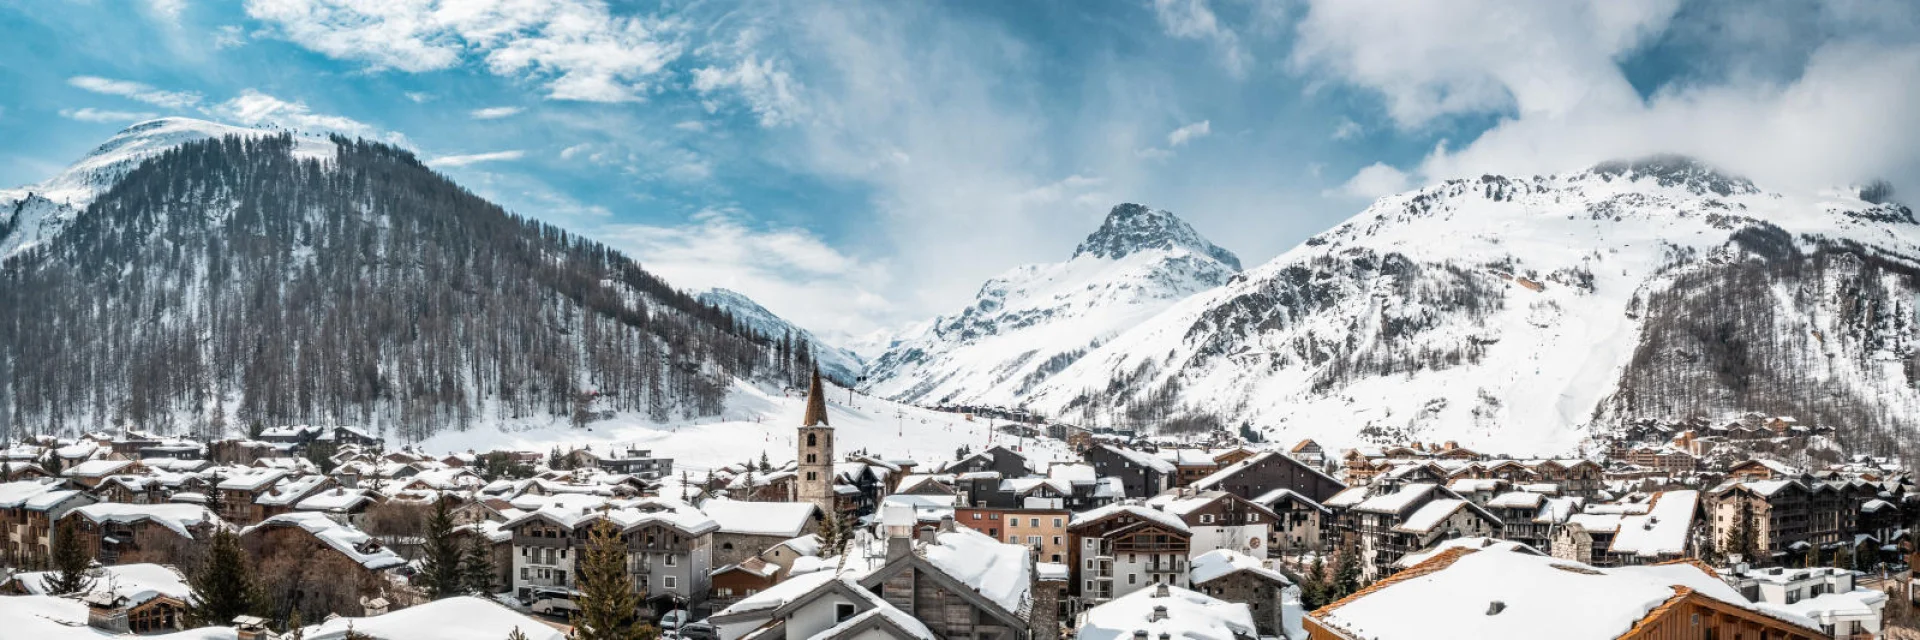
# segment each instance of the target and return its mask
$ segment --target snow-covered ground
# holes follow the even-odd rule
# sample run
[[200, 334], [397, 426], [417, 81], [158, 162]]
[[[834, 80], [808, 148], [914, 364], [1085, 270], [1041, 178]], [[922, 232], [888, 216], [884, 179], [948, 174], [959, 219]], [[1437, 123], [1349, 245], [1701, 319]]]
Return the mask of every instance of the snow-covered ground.
[[[446, 431], [417, 444], [421, 450], [435, 454], [506, 449], [547, 452], [556, 447], [590, 446], [600, 452], [629, 447], [651, 450], [654, 456], [674, 458], [676, 470], [687, 470], [696, 474], [728, 464], [758, 462], [763, 450], [775, 465], [795, 459], [797, 430], [804, 408], [804, 390], [772, 391], [740, 383], [729, 394], [725, 416], [657, 424], [638, 417], [620, 417], [591, 423], [586, 429], [575, 429], [559, 419], [550, 424], [503, 428], [488, 425], [463, 432]], [[984, 416], [970, 421], [962, 414], [932, 411], [855, 393], [850, 402], [846, 389], [828, 384], [829, 423], [836, 430], [836, 451], [842, 454], [863, 450], [887, 459], [904, 458], [927, 464], [951, 460], [962, 445], [977, 450], [1001, 444], [1020, 451], [1042, 467], [1045, 461], [1072, 459], [1063, 442], [1049, 439], [1022, 439], [994, 432]]]

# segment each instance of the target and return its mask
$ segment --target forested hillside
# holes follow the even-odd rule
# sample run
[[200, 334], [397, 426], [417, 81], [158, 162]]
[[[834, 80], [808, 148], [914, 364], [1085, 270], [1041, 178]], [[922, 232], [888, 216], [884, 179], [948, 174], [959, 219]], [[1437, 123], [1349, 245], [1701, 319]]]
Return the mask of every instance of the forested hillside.
[[631, 412], [657, 419], [717, 414], [735, 379], [785, 383], [811, 368], [809, 355], [738, 324], [727, 313], [677, 291], [622, 254], [561, 229], [510, 214], [433, 172], [403, 149], [335, 137], [331, 159], [295, 155], [291, 136], [231, 136], [187, 143], [148, 160], [101, 194], [56, 237], [10, 258], [0, 270], [0, 371], [12, 423], [22, 430], [69, 431], [131, 426], [170, 432], [217, 432], [252, 423], [344, 423], [374, 426], [407, 441], [441, 429], [560, 419], [586, 422], [606, 412]]

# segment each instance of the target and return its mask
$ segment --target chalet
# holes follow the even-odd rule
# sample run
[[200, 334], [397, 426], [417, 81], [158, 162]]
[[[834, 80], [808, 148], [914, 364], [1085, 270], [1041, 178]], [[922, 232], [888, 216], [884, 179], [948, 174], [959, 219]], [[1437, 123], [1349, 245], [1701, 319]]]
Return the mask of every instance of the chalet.
[[[1712, 489], [1705, 496], [1713, 540], [1729, 541], [1750, 512], [1757, 547], [1767, 557], [1743, 559], [1754, 564], [1768, 564], [1785, 558], [1790, 554], [1804, 553], [1814, 548], [1809, 529], [1813, 495], [1808, 486], [1796, 480], [1774, 480], [1750, 481], [1732, 480]], [[1725, 550], [1731, 555], [1737, 550]]]
[[1223, 466], [1216, 458], [1216, 454], [1205, 449], [1177, 448], [1163, 448], [1153, 454], [1157, 457], [1174, 465], [1176, 472], [1174, 484], [1177, 487], [1187, 487], [1199, 480], [1217, 471]]
[[701, 510], [719, 526], [712, 534], [712, 564], [721, 567], [741, 563], [784, 541], [800, 536], [817, 532], [824, 517], [815, 504], [804, 502], [748, 502], [723, 499], [713, 499], [701, 504]]
[[143, 563], [176, 564], [190, 557], [195, 547], [202, 544], [221, 523], [218, 517], [203, 506], [188, 504], [160, 504], [138, 505], [114, 503], [97, 503], [73, 509], [62, 518], [75, 522], [75, 532], [91, 555], [102, 564]]
[[1289, 489], [1315, 501], [1323, 500], [1345, 489], [1345, 485], [1310, 465], [1279, 452], [1270, 451], [1260, 453], [1222, 469], [1193, 483], [1193, 488], [1200, 490], [1218, 490], [1250, 499], [1278, 489]]
[[294, 503], [293, 510], [297, 512], [318, 512], [356, 527], [360, 526], [368, 509], [385, 501], [384, 497], [370, 490], [335, 486], [314, 492]]
[[1095, 607], [1087, 611], [1074, 636], [1081, 640], [1136, 640], [1144, 638], [1179, 638], [1183, 640], [1254, 640], [1259, 637], [1286, 637], [1267, 631], [1256, 623], [1256, 617], [1247, 603], [1221, 599], [1203, 592], [1161, 584]]
[[118, 474], [138, 473], [141, 469], [138, 463], [130, 460], [115, 460], [97, 459], [79, 463], [63, 470], [61, 476], [68, 478], [81, 487], [92, 489], [111, 476]]
[[1142, 498], [1158, 494], [1171, 487], [1178, 470], [1173, 464], [1147, 453], [1108, 444], [1102, 444], [1089, 449], [1085, 457], [1099, 476], [1119, 478], [1126, 496]]
[[1305, 463], [1319, 467], [1325, 465], [1327, 460], [1324, 447], [1312, 439], [1304, 439], [1288, 449], [1288, 455]]
[[1280, 573], [1267, 567], [1261, 558], [1229, 550], [1217, 550], [1194, 557], [1190, 578], [1194, 590], [1222, 600], [1248, 605], [1260, 637], [1287, 637], [1288, 630], [1300, 626], [1297, 607], [1292, 610], [1295, 619], [1286, 619], [1290, 612], [1286, 602], [1289, 590], [1296, 585]]
[[561, 495], [526, 503], [527, 513], [500, 525], [512, 534], [515, 591], [523, 595], [535, 587], [573, 587], [577, 573], [572, 567], [587, 543], [589, 530], [603, 519], [620, 529], [629, 550], [629, 567], [637, 588], [648, 596], [647, 605], [659, 614], [676, 603], [693, 608], [703, 607], [709, 591], [712, 567], [712, 535], [720, 526], [705, 514], [681, 501], [659, 498], [613, 500], [587, 495]]
[[957, 475], [966, 473], [990, 471], [1000, 473], [1002, 478], [1023, 477], [1032, 472], [1025, 456], [1004, 446], [995, 446], [988, 449], [972, 453], [948, 464], [940, 469], [940, 473]]
[[1502, 523], [1489, 512], [1441, 486], [1429, 483], [1415, 483], [1395, 489], [1379, 492], [1353, 505], [1336, 521], [1342, 533], [1350, 536], [1362, 560], [1362, 574], [1368, 579], [1378, 579], [1391, 571], [1394, 564], [1405, 554], [1426, 549], [1444, 539], [1467, 536], [1498, 536]]
[[1078, 577], [1068, 591], [1085, 602], [1093, 603], [1111, 600], [1155, 584], [1185, 585], [1188, 577], [1188, 562], [1192, 534], [1181, 518], [1145, 506], [1117, 504], [1074, 515], [1068, 530], [1069, 560]]
[[822, 542], [817, 534], [806, 534], [771, 546], [761, 553], [759, 558], [780, 568], [783, 576], [788, 574], [800, 558], [817, 558], [822, 550]]
[[1055, 640], [1058, 627], [1055, 603], [1045, 601], [1034, 587], [1036, 576], [1026, 546], [1001, 544], [980, 533], [947, 523], [920, 526], [911, 510], [890, 505], [882, 510], [888, 542], [885, 564], [858, 578], [825, 571], [805, 574], [734, 604], [711, 618], [722, 640], [734, 640], [749, 635], [760, 640], [821, 640], [890, 638], [900, 640]]
[[1290, 489], [1275, 489], [1252, 499], [1253, 503], [1266, 508], [1276, 514], [1268, 545], [1268, 554], [1293, 554], [1324, 551], [1330, 548], [1327, 534], [1331, 532], [1333, 513], [1331, 509]]
[[259, 516], [263, 519], [295, 511], [297, 504], [309, 497], [320, 494], [338, 484], [331, 478], [320, 474], [283, 478], [255, 498]]
[[756, 556], [752, 556], [738, 562], [725, 564], [711, 572], [711, 585], [708, 605], [717, 609], [724, 609], [746, 598], [767, 590], [778, 584], [783, 567]]
[[1705, 534], [1698, 490], [1660, 492], [1641, 503], [1589, 505], [1586, 512], [1572, 515], [1552, 533], [1551, 551], [1553, 556], [1604, 567], [1649, 564], [1697, 556], [1699, 541]]
[[289, 475], [286, 471], [267, 469], [251, 469], [240, 473], [219, 479], [211, 489], [220, 507], [219, 517], [239, 527], [249, 525], [266, 519], [266, 508], [257, 503], [258, 498], [272, 490], [274, 486]]
[[38, 565], [51, 556], [54, 524], [74, 509], [96, 502], [97, 498], [81, 491], [59, 488], [65, 484], [59, 481], [18, 481], [0, 484], [0, 564], [16, 567]]
[[861, 456], [851, 456], [849, 461], [834, 464], [835, 484], [849, 486], [855, 488], [854, 507], [847, 512], [856, 517], [865, 517], [875, 513], [881, 500], [891, 493], [894, 478], [899, 471], [898, 467], [878, 460]]
[[362, 602], [377, 598], [391, 599], [403, 592], [394, 589], [390, 574], [407, 563], [405, 559], [364, 532], [316, 512], [294, 512], [274, 516], [239, 531], [239, 541], [251, 558], [263, 588], [278, 592], [319, 591], [313, 585], [326, 585], [326, 589]]
[[610, 473], [627, 474], [650, 480], [667, 477], [673, 475], [673, 460], [669, 458], [655, 458], [650, 450], [629, 448], [622, 452], [607, 456], [594, 456], [590, 450], [583, 450], [575, 453], [591, 456], [589, 464]]
[[1218, 490], [1200, 491], [1177, 489], [1147, 501], [1147, 505], [1180, 518], [1190, 531], [1189, 556], [1195, 557], [1223, 548], [1265, 558], [1268, 552], [1266, 547], [1278, 517], [1271, 509], [1237, 495]]
[[1729, 468], [1726, 475], [1729, 480], [1759, 481], [1776, 480], [1796, 480], [1801, 478], [1805, 473], [1801, 470], [1777, 461], [1758, 459], [1751, 459], [1735, 465]]
[[1763, 638], [1785, 640], [1813, 640], [1829, 637], [1809, 619], [1773, 608], [1755, 606], [1706, 566], [1685, 562], [1643, 567], [1597, 568], [1562, 559], [1489, 549], [1453, 548], [1309, 614], [1304, 625], [1311, 640], [1406, 640], [1434, 638], [1436, 630], [1459, 630], [1477, 639], [1500, 640], [1550, 637], [1567, 640], [1698, 638]]
[[[88, 607], [87, 626], [110, 635], [163, 633], [185, 629], [185, 606], [190, 590], [184, 577], [172, 567], [148, 563], [102, 566], [89, 588], [80, 598]], [[54, 572], [27, 572], [16, 574], [0, 585], [0, 593], [27, 596], [46, 596], [45, 582]]]

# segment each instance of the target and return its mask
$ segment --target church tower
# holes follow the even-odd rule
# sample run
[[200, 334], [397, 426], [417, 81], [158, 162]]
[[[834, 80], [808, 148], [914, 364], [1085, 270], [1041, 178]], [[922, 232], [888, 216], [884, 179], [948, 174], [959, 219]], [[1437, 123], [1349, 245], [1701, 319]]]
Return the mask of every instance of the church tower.
[[825, 398], [819, 373], [816, 368], [812, 375], [803, 421], [798, 430], [797, 473], [796, 485], [799, 501], [815, 503], [824, 515], [835, 513], [834, 474], [834, 431], [829, 424]]

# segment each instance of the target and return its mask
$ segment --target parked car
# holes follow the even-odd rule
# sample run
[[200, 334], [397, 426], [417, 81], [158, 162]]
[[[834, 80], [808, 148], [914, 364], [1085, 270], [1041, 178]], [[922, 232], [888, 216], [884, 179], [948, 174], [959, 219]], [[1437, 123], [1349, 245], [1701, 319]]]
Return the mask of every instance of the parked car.
[[717, 640], [717, 630], [712, 624], [705, 620], [701, 620], [685, 624], [678, 629], [678, 636], [685, 640]]
[[683, 625], [687, 623], [688, 612], [680, 609], [675, 609], [664, 614], [659, 621], [659, 628], [663, 631], [676, 631]]

